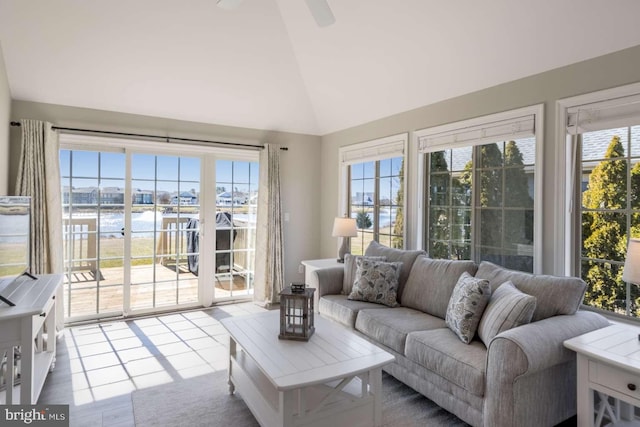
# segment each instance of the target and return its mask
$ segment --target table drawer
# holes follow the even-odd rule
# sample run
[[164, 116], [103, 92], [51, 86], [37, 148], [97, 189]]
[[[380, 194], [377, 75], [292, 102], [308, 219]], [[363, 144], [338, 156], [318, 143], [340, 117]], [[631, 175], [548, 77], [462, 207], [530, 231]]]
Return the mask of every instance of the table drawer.
[[594, 383], [604, 386], [634, 398], [640, 399], [640, 375], [634, 374], [627, 371], [594, 361], [589, 361], [589, 380]]
[[33, 315], [33, 329], [32, 333], [34, 336], [38, 334], [44, 323], [52, 308], [54, 308], [55, 296], [52, 296], [47, 302], [40, 314]]

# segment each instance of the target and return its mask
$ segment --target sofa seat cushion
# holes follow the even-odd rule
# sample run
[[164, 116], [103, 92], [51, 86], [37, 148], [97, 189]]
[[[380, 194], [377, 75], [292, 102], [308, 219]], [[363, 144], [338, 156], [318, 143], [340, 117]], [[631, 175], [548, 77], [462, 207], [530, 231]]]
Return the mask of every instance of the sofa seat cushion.
[[510, 281], [521, 291], [536, 298], [537, 303], [531, 321], [534, 322], [558, 315], [570, 315], [575, 314], [581, 303], [586, 289], [586, 283], [578, 277], [565, 277], [541, 275], [536, 275], [507, 269], [483, 260], [479, 266], [475, 276], [489, 281], [493, 292], [505, 282]]
[[420, 365], [474, 395], [482, 397], [484, 395], [486, 367], [487, 350], [482, 342], [475, 340], [468, 344], [463, 343], [448, 327], [439, 329], [413, 332], [408, 334], [405, 347], [405, 356], [410, 360]]
[[400, 354], [404, 354], [406, 337], [411, 332], [446, 327], [444, 320], [419, 311], [403, 307], [387, 308], [380, 310], [363, 309], [358, 313], [355, 325], [355, 329], [371, 339], [394, 350]]
[[359, 311], [363, 309], [379, 309], [389, 308], [384, 305], [368, 302], [352, 300], [348, 300], [346, 295], [324, 295], [319, 299], [318, 308], [319, 313], [323, 316], [338, 322], [351, 328], [355, 328], [356, 317]]

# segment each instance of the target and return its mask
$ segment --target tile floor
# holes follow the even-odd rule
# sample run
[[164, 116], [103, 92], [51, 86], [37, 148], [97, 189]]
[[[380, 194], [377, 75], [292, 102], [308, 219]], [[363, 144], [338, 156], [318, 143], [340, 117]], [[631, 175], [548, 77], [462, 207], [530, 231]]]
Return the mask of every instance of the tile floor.
[[86, 325], [67, 328], [59, 338], [55, 369], [48, 375], [38, 403], [70, 404], [70, 427], [122, 427], [135, 425], [131, 400], [131, 391], [184, 379], [227, 368], [228, 346], [228, 336], [219, 321], [221, 318], [265, 311], [251, 302], [246, 303], [222, 305], [212, 308], [123, 321]]

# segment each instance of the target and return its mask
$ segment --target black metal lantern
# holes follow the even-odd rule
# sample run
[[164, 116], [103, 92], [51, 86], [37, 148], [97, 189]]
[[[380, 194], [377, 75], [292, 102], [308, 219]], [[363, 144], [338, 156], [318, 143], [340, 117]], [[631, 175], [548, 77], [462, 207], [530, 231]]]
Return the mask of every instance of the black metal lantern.
[[280, 339], [287, 339], [308, 341], [315, 331], [314, 322], [314, 296], [315, 288], [309, 288], [296, 284], [292, 284], [280, 292]]

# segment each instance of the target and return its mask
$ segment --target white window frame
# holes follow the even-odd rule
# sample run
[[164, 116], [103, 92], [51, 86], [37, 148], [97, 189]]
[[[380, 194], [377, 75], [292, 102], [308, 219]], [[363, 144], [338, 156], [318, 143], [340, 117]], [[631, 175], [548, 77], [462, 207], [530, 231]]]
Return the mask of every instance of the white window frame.
[[425, 248], [424, 232], [426, 228], [425, 220], [426, 216], [426, 169], [423, 158], [425, 153], [458, 147], [476, 145], [507, 139], [515, 139], [522, 136], [522, 132], [530, 123], [527, 117], [533, 116], [533, 131], [536, 141], [536, 159], [534, 167], [535, 174], [534, 181], [534, 261], [533, 272], [539, 275], [542, 271], [543, 243], [543, 202], [544, 104], [530, 106], [419, 130], [413, 133], [413, 142], [412, 157], [417, 158], [417, 188], [413, 194], [418, 203], [415, 217], [419, 219], [416, 229], [417, 247]]
[[[407, 243], [407, 177], [408, 163], [407, 152], [409, 137], [408, 132], [376, 139], [345, 146], [339, 148], [339, 164], [340, 172], [338, 198], [339, 196], [338, 211], [335, 216], [342, 217], [347, 213], [349, 206], [349, 178], [348, 167], [353, 164], [371, 161], [376, 161], [396, 157], [404, 157], [404, 167], [403, 190], [405, 195], [402, 206], [405, 217], [403, 236], [403, 240], [405, 243], [405, 249], [409, 247]], [[340, 243], [336, 243], [336, 251]]]
[[[584, 127], [580, 126], [573, 118], [576, 111], [584, 112], [586, 116], [592, 115], [594, 120], [603, 120], [615, 127], [616, 125], [629, 126], [623, 123], [626, 119], [625, 115], [638, 106], [640, 98], [640, 83], [632, 84], [562, 99], [556, 101], [556, 174], [558, 178], [555, 183], [557, 188], [554, 219], [557, 253], [562, 256], [555, 256], [554, 274], [563, 275], [574, 275], [576, 270], [575, 264], [578, 238], [577, 229], [573, 222], [575, 217], [574, 212], [576, 201], [573, 200], [574, 185], [577, 174], [570, 163], [575, 163], [576, 147], [573, 136], [568, 133], [568, 129], [580, 128], [584, 131], [588, 131], [588, 118]], [[591, 110], [603, 108], [617, 109], [623, 117], [621, 122], [612, 117], [600, 114], [592, 114]]]

